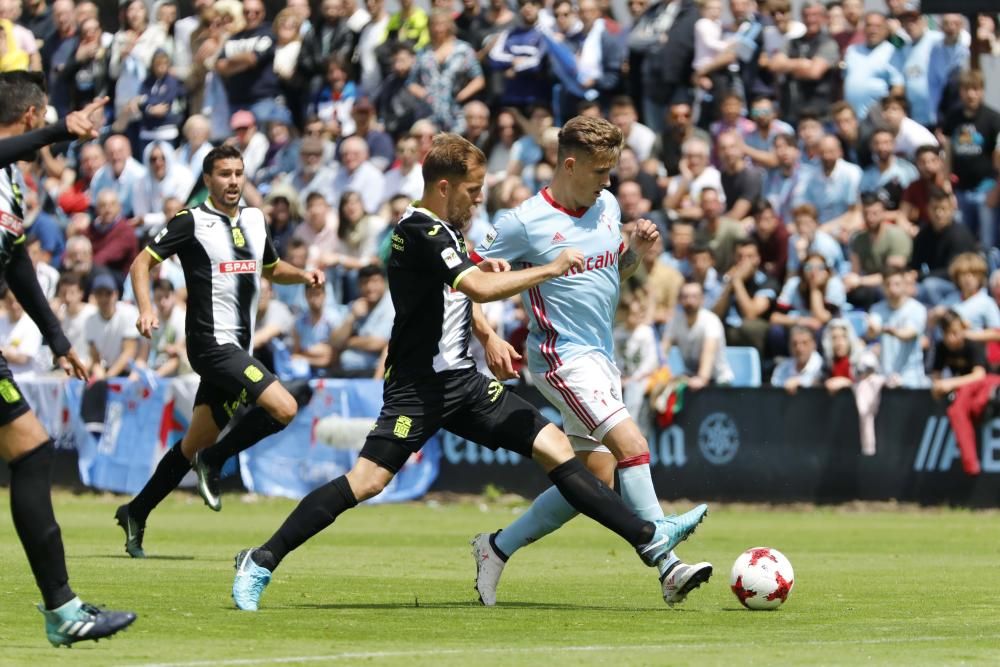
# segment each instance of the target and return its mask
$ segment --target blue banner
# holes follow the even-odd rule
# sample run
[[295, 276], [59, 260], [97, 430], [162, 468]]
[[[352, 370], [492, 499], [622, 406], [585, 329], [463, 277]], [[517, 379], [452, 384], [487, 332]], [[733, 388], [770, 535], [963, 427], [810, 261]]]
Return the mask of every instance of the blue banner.
[[[256, 493], [299, 499], [317, 487], [349, 471], [382, 405], [382, 382], [372, 380], [319, 380], [313, 382], [314, 394], [309, 405], [300, 411], [293, 422], [281, 432], [267, 438], [240, 455], [242, 478], [247, 489]], [[440, 454], [439, 436], [434, 436], [420, 452], [412, 457], [384, 491], [370, 502], [399, 502], [421, 497], [437, 477]]]

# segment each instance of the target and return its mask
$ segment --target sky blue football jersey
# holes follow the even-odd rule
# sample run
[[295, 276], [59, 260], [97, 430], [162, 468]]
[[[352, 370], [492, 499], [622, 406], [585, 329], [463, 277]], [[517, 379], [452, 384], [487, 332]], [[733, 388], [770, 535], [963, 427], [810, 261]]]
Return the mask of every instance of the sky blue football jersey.
[[504, 212], [476, 249], [479, 256], [506, 259], [516, 269], [547, 264], [568, 248], [578, 248], [586, 257], [585, 268], [546, 282], [520, 295], [530, 319], [530, 333], [527, 344], [529, 370], [535, 373], [546, 372], [581, 354], [597, 351], [614, 361], [612, 329], [620, 292], [618, 261], [623, 245], [620, 208], [614, 196], [605, 190], [590, 209], [570, 211], [557, 204], [546, 189], [515, 208]]

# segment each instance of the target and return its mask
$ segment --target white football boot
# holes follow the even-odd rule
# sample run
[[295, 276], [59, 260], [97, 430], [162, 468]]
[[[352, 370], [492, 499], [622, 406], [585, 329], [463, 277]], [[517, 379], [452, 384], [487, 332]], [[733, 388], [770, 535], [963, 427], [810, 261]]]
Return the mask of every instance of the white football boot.
[[663, 598], [667, 605], [671, 607], [682, 602], [690, 592], [709, 580], [713, 572], [713, 566], [707, 562], [702, 562], [690, 565], [678, 561], [661, 579]]
[[492, 546], [490, 541], [491, 533], [482, 533], [475, 536], [470, 543], [472, 547], [471, 553], [476, 563], [476, 575], [475, 588], [479, 595], [480, 602], [486, 606], [494, 606], [496, 602], [496, 590], [506, 562], [499, 556]]

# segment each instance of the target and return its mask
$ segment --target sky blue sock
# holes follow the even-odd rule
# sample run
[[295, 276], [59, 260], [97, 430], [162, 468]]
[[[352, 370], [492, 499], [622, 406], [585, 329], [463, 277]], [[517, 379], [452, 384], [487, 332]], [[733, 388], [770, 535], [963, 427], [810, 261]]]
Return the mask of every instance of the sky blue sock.
[[[651, 521], [663, 518], [664, 514], [660, 505], [651, 478], [648, 454], [620, 461], [618, 471], [623, 500], [640, 518]], [[670, 567], [679, 560], [672, 550], [667, 556], [656, 565], [661, 575]]]
[[527, 511], [510, 525], [495, 536], [493, 544], [508, 558], [520, 548], [538, 540], [557, 529], [577, 515], [577, 511], [565, 500], [556, 487], [552, 486], [536, 498]]

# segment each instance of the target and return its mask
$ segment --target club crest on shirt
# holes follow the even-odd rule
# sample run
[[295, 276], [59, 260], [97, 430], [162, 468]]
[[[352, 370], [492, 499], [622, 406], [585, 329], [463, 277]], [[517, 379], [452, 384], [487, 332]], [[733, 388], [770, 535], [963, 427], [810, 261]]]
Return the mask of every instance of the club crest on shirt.
[[246, 243], [244, 236], [241, 229], [237, 227], [232, 227], [232, 235], [234, 246], [237, 248], [241, 248], [245, 247]]
[[441, 252], [441, 256], [448, 268], [455, 268], [461, 264], [461, 259], [454, 248], [448, 247]]

